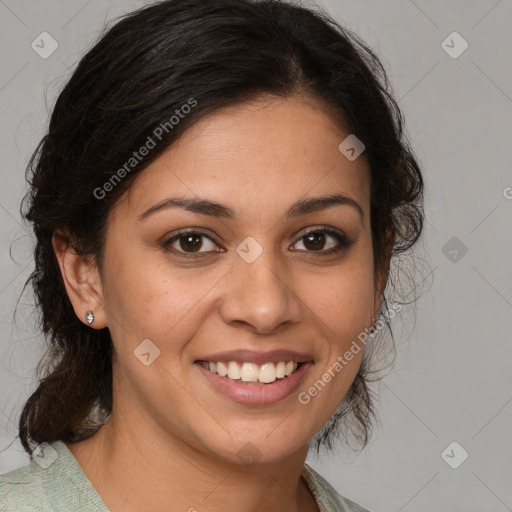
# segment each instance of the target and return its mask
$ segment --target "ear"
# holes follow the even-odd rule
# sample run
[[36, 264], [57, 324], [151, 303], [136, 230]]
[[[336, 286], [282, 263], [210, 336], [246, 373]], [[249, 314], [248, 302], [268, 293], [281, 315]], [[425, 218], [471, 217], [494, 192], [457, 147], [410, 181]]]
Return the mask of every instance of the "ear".
[[380, 311], [382, 298], [386, 285], [389, 273], [390, 263], [393, 248], [395, 240], [395, 235], [388, 229], [386, 239], [384, 261], [382, 267], [378, 272], [376, 276], [375, 285], [374, 308], [374, 319], [376, 319]]
[[[99, 329], [107, 326], [104, 304], [103, 291], [101, 280], [95, 259], [92, 255], [78, 255], [71, 246], [70, 237], [58, 230], [52, 238], [52, 243], [55, 254], [58, 261], [64, 283], [68, 296], [73, 306], [76, 315], [83, 323], [92, 328]], [[94, 323], [89, 325], [86, 320], [86, 314], [90, 309], [94, 316]]]

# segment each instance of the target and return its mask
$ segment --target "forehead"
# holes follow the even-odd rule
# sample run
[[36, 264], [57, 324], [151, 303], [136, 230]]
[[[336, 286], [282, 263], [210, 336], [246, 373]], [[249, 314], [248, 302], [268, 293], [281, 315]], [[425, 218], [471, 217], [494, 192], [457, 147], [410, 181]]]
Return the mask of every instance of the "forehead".
[[302, 198], [338, 193], [353, 197], [365, 211], [369, 206], [370, 173], [364, 154], [351, 162], [340, 150], [339, 145], [349, 135], [316, 104], [301, 97], [287, 98], [268, 98], [222, 109], [203, 118], [190, 128], [135, 179], [122, 206], [131, 215], [138, 216], [157, 202], [176, 195], [208, 199], [228, 205], [234, 210], [235, 215], [261, 218], [265, 214], [280, 214], [282, 209]]

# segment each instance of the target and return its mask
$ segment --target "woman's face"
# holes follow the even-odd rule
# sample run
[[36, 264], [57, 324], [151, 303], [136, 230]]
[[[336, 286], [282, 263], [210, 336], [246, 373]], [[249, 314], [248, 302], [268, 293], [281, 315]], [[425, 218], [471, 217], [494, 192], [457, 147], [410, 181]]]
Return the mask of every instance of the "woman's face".
[[[102, 278], [104, 310], [115, 348], [115, 414], [138, 428], [138, 436], [169, 435], [206, 453], [237, 462], [246, 457], [274, 463], [303, 449], [334, 413], [347, 392], [359, 368], [364, 352], [352, 350], [352, 358], [345, 356], [360, 333], [370, 326], [379, 306], [380, 291], [374, 270], [370, 223], [370, 176], [364, 154], [351, 162], [337, 147], [347, 136], [320, 110], [297, 97], [264, 101], [225, 109], [199, 121], [141, 174], [111, 212], [108, 220]], [[324, 206], [311, 200], [336, 195], [347, 199]], [[221, 373], [225, 365], [228, 377], [213, 373], [200, 362], [222, 363], [211, 367]], [[173, 206], [172, 197], [185, 201], [189, 208]], [[289, 376], [282, 376], [294, 368], [293, 362], [305, 363]], [[240, 371], [249, 384], [240, 383]], [[199, 205], [202, 200], [216, 205]]]

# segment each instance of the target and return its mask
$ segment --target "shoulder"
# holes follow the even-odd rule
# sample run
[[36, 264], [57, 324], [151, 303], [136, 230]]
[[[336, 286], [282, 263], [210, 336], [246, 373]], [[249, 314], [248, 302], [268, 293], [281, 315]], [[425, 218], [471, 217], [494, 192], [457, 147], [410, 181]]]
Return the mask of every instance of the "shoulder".
[[43, 443], [42, 449], [27, 465], [0, 475], [0, 512], [43, 512], [76, 510], [85, 511], [106, 511], [106, 508], [91, 507], [91, 503], [81, 487], [81, 482], [77, 480], [77, 474], [80, 478], [80, 467], [63, 442], [57, 441], [51, 444]]
[[340, 495], [328, 481], [305, 462], [302, 474], [306, 482], [317, 502], [320, 508], [320, 512], [371, 512], [354, 502]]
[[46, 501], [41, 480], [34, 476], [35, 469], [31, 463], [25, 466], [4, 474], [0, 475], [0, 510], [3, 512], [15, 512], [13, 511], [27, 512], [36, 511], [38, 506], [44, 509], [49, 505]]

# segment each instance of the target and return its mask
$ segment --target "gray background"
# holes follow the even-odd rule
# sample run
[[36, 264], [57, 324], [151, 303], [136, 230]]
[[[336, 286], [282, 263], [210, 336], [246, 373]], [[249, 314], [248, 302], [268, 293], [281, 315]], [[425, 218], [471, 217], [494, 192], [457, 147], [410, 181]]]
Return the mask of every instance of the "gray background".
[[[510, 221], [512, 217], [512, 61], [512, 1], [326, 0], [317, 3], [332, 13], [343, 25], [357, 33], [381, 56], [406, 119], [407, 133], [425, 174], [427, 223], [423, 243], [417, 252], [425, 285], [417, 310], [416, 320], [410, 315], [403, 318], [404, 329], [397, 329], [398, 354], [394, 370], [378, 384], [380, 424], [370, 445], [362, 452], [339, 448], [336, 455], [307, 458], [342, 494], [372, 510], [383, 512], [443, 511], [496, 512], [512, 510], [511, 472], [512, 448], [512, 402], [511, 370], [512, 286]], [[140, 1], [100, 0], [0, 0], [2, 73], [0, 81], [0, 100], [2, 108], [0, 210], [0, 355], [0, 473], [26, 464], [28, 460], [16, 438], [18, 416], [24, 401], [35, 386], [33, 371], [42, 353], [42, 341], [34, 327], [34, 313], [29, 292], [22, 297], [15, 320], [12, 315], [23, 284], [32, 267], [31, 254], [33, 239], [20, 222], [19, 204], [25, 189], [23, 170], [32, 151], [44, 132], [50, 107], [85, 49], [96, 39], [106, 20], [144, 4]], [[58, 42], [58, 49], [46, 59], [41, 58], [30, 45], [45, 30]], [[440, 45], [455, 30], [470, 44], [467, 50], [454, 59]], [[469, 458], [455, 470], [446, 463], [459, 463], [462, 448], [468, 452]], [[454, 441], [460, 444], [443, 458], [442, 453]], [[454, 52], [461, 48], [459, 41], [447, 39]]]

